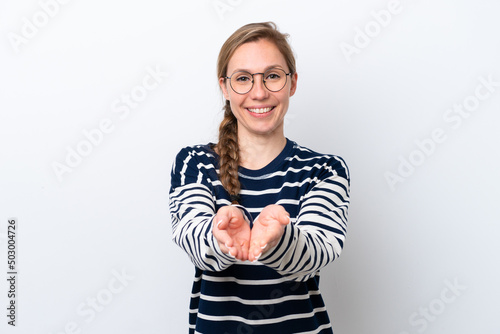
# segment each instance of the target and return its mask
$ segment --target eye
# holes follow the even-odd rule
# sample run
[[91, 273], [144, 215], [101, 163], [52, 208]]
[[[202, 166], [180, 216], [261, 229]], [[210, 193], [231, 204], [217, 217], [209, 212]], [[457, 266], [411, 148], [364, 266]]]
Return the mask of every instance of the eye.
[[250, 75], [246, 73], [241, 73], [237, 75], [232, 79], [235, 81], [239, 83], [246, 83], [251, 81], [251, 75]]
[[281, 78], [281, 74], [278, 72], [272, 71], [274, 72], [267, 73], [266, 78], [266, 80], [276, 81], [280, 79]]

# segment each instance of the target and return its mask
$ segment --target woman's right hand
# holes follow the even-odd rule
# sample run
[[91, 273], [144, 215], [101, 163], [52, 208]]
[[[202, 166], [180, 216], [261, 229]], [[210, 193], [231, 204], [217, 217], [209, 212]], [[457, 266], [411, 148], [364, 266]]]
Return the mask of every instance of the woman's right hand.
[[251, 232], [249, 224], [245, 221], [243, 213], [239, 208], [232, 206], [223, 206], [218, 211], [213, 220], [212, 232], [217, 241], [222, 252], [234, 257], [239, 260], [244, 261], [248, 259], [249, 241]]

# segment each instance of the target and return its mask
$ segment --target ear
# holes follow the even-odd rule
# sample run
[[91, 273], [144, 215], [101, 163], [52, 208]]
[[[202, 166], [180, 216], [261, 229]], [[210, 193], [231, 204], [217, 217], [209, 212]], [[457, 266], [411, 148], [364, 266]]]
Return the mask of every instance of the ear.
[[294, 73], [291, 78], [291, 82], [290, 95], [289, 95], [290, 97], [294, 95], [297, 87], [297, 83], [298, 75], [297, 73]]
[[219, 77], [219, 84], [221, 89], [223, 93], [224, 98], [227, 100], [229, 100], [229, 94], [228, 92], [225, 78], [221, 77], [220, 79]]

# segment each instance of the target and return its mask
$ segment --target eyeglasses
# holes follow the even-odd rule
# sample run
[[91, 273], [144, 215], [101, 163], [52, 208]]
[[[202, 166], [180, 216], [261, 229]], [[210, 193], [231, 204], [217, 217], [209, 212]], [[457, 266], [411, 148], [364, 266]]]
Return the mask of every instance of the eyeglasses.
[[271, 92], [277, 92], [283, 89], [287, 82], [287, 77], [293, 73], [287, 73], [283, 70], [278, 68], [272, 68], [262, 73], [256, 73], [252, 74], [246, 71], [239, 71], [234, 73], [229, 77], [223, 77], [230, 80], [230, 85], [234, 92], [238, 94], [245, 94], [249, 92], [253, 88], [254, 82], [254, 75], [261, 74], [264, 86]]

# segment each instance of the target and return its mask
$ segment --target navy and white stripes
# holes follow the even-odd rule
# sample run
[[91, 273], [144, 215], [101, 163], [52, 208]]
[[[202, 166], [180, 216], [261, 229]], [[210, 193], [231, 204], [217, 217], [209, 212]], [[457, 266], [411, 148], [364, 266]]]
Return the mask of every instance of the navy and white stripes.
[[315, 153], [287, 139], [286, 147], [270, 164], [259, 170], [240, 168], [239, 173], [241, 185], [240, 204], [245, 207], [250, 225], [266, 205], [281, 204], [291, 216], [291, 224], [287, 225], [283, 236], [278, 244], [259, 259], [257, 263], [242, 262], [222, 253], [211, 231], [213, 217], [221, 206], [230, 205], [230, 198], [218, 179], [218, 157], [208, 144], [184, 148], [178, 154], [172, 170], [170, 197], [170, 210], [172, 218], [173, 240], [188, 254], [196, 269], [191, 298], [189, 322], [191, 333], [332, 333], [330, 322], [319, 289], [319, 270], [339, 256], [345, 241], [349, 195], [349, 177], [347, 165], [340, 157]]

